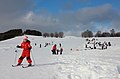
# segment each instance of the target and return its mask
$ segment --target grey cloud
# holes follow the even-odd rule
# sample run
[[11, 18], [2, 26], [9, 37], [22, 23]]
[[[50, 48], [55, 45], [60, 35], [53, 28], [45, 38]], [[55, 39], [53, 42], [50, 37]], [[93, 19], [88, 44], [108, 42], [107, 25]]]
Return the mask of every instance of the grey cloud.
[[[10, 17], [5, 21], [7, 19], [4, 19], [4, 20], [0, 18], [0, 29], [2, 28], [4, 29], [0, 30], [0, 31], [8, 29], [15, 28], [20, 28], [25, 29], [29, 28], [39, 30], [43, 32], [49, 32], [64, 31], [66, 34], [71, 35], [71, 34], [75, 35], [77, 32], [77, 35], [80, 35], [80, 33], [78, 33], [88, 29], [93, 30], [101, 30], [99, 29], [105, 27], [103, 26], [99, 26], [99, 28], [94, 25], [97, 24], [101, 24], [106, 22], [110, 22], [111, 24], [112, 25], [107, 28], [116, 28], [116, 29], [120, 27], [120, 11], [113, 8], [111, 4], [107, 4], [96, 7], [87, 7], [77, 10], [79, 11], [74, 12], [70, 11], [66, 12], [62, 12], [58, 14], [60, 15], [52, 15], [48, 13], [50, 12], [44, 11], [46, 12], [35, 13], [29, 10], [25, 12], [24, 11], [25, 9], [21, 7], [18, 6], [23, 13], [20, 13], [19, 15], [19, 10], [16, 9], [14, 12], [9, 15]], [[32, 8], [33, 5], [32, 4], [28, 5]], [[17, 3], [15, 6], [17, 7]], [[26, 0], [26, 2], [29, 1], [27, 0]], [[26, 6], [25, 6], [26, 8], [28, 7]], [[30, 9], [29, 6], [28, 9]], [[16, 12], [15, 14], [13, 13]], [[29, 3], [25, 3], [27, 4]]]
[[[114, 25], [110, 27], [109, 25], [109, 28], [113, 27], [116, 28], [113, 23], [118, 21], [120, 18], [119, 14], [120, 12], [117, 10], [113, 9], [111, 4], [106, 4], [101, 6], [96, 7], [92, 7], [84, 8], [80, 10], [77, 12], [75, 13], [77, 14], [75, 14], [78, 21], [83, 24], [86, 25], [88, 24], [89, 25], [90, 23], [92, 25], [90, 25], [90, 26], [86, 26], [85, 29], [89, 28], [91, 26], [91, 27], [93, 31], [94, 30], [96, 29], [97, 30], [101, 30], [96, 28], [100, 27], [99, 28], [102, 26], [94, 26], [94, 24], [95, 23], [102, 24], [102, 22], [104, 26], [104, 23], [108, 24], [105, 22], [109, 22]], [[93, 23], [93, 24], [92, 24], [91, 23]]]
[[84, 8], [77, 12], [76, 17], [78, 17], [78, 20], [82, 22], [83, 23], [96, 22], [107, 21], [105, 20], [111, 19], [112, 6], [109, 4], [107, 4], [102, 6], [96, 7], [92, 7]]
[[33, 6], [33, 1], [31, 0], [0, 0], [0, 14], [7, 14], [17, 12], [29, 10], [33, 7], [32, 4]]
[[[31, 14], [29, 13], [25, 16], [24, 17], [24, 21], [22, 17], [21, 20], [25, 22], [22, 23], [25, 23], [30, 24], [31, 29], [32, 27], [33, 26], [43, 31], [53, 32], [58, 31], [64, 31], [68, 34], [73, 32], [74, 31], [78, 33], [78, 31], [80, 32], [84, 30], [90, 29], [91, 30], [101, 30], [99, 29], [105, 27], [103, 26], [102, 25], [97, 27], [97, 26], [94, 25], [97, 24], [101, 24], [107, 22], [109, 22], [113, 25], [111, 26], [110, 26], [106, 29], [110, 28], [115, 27], [113, 28], [118, 28], [117, 24], [118, 25], [120, 24], [119, 21], [120, 17], [119, 13], [120, 13], [119, 11], [113, 9], [111, 4], [106, 4], [101, 6], [95, 7], [91, 7], [83, 8], [75, 12], [68, 12], [62, 13], [57, 16], [51, 15], [44, 15], [32, 13], [31, 17], [30, 15], [29, 17], [27, 16]], [[26, 18], [28, 19], [25, 19]]]
[[62, 16], [61, 14], [59, 18], [62, 24], [66, 25], [67, 26], [66, 29], [66, 31], [69, 27], [69, 30], [72, 29], [81, 31], [84, 30], [88, 29], [93, 30], [97, 29], [98, 27], [95, 26], [95, 23], [99, 23], [101, 24], [105, 22], [110, 22], [108, 21], [112, 22], [120, 18], [117, 13], [118, 13], [117, 11], [113, 9], [111, 4], [106, 4], [101, 6], [95, 7], [89, 7], [83, 8], [78, 11], [69, 13], [63, 13]]
[[18, 17], [19, 18], [27, 13], [31, 10], [32, 10], [32, 9], [34, 6], [33, 0], [0, 0], [0, 32], [3, 31], [7, 30], [8, 29], [14, 28], [17, 23], [19, 23], [18, 21]]
[[68, 0], [67, 2], [63, 4], [63, 10], [72, 10], [74, 8], [75, 4], [75, 3], [79, 3], [81, 5], [82, 2], [84, 4], [85, 2], [85, 4], [90, 2], [92, 0]]
[[0, 20], [3, 24], [5, 22], [6, 23], [17, 18], [18, 18], [22, 16], [31, 10], [32, 10], [32, 9], [34, 6], [33, 0], [0, 0]]

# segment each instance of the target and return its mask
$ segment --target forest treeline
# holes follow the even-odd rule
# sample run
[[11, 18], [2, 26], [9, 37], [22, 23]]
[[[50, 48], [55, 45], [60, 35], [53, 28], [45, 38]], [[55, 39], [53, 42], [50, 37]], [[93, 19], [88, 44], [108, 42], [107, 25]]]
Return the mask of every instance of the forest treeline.
[[115, 32], [114, 28], [113, 30], [112, 28], [109, 32], [105, 32], [97, 31], [94, 35], [92, 31], [88, 30], [85, 31], [81, 33], [81, 36], [84, 37], [120, 37], [120, 32]]
[[24, 31], [21, 29], [14, 29], [1, 33], [0, 34], [0, 41], [5, 40], [16, 37], [17, 36], [28, 35], [41, 36], [46, 37], [50, 37], [63, 38], [64, 34], [63, 32], [47, 33], [43, 33], [39, 31], [35, 30], [32, 30], [28, 29]]

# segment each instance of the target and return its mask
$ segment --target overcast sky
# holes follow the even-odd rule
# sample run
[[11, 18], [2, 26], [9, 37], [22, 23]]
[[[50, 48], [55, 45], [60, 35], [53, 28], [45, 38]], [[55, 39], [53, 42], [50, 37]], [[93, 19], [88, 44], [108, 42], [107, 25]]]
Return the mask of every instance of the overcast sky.
[[120, 31], [120, 0], [0, 0], [0, 32], [3, 32], [11, 29], [18, 28], [25, 30], [26, 29], [32, 29], [37, 30], [43, 32], [58, 32], [62, 31], [65, 32], [66, 35], [80, 35], [80, 32], [82, 32], [88, 29], [95, 32], [99, 30], [106, 31], [107, 31], [113, 28], [117, 31]]

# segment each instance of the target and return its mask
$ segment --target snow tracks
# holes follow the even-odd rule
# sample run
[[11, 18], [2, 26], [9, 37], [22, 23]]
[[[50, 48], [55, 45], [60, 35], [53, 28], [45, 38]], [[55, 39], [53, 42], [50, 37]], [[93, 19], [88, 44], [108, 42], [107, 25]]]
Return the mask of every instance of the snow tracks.
[[[68, 55], [64, 56], [66, 55], [58, 57], [58, 71], [56, 71], [56, 73], [54, 77], [54, 79], [120, 79], [119, 75], [120, 73], [120, 66], [117, 65], [119, 64], [115, 64], [112, 59], [111, 61], [109, 60], [94, 58], [88, 58], [90, 57], [84, 58], [82, 58], [79, 56]], [[62, 64], [63, 63], [65, 64]]]

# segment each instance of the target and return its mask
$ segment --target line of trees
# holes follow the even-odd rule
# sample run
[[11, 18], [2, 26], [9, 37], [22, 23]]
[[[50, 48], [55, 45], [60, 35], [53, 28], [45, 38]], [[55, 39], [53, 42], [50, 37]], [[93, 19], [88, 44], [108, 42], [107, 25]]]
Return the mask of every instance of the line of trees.
[[63, 32], [59, 32], [58, 34], [58, 32], [52, 33], [43, 33], [42, 35], [42, 32], [34, 30], [27, 29], [26, 31], [22, 31], [22, 29], [13, 29], [8, 31], [7, 31], [3, 33], [0, 33], [0, 41], [5, 40], [16, 37], [17, 36], [21, 36], [25, 34], [26, 35], [33, 35], [37, 36], [50, 37], [54, 37], [59, 38], [57, 37], [62, 38], [63, 38], [64, 34]]
[[22, 29], [14, 29], [7, 31], [8, 32], [0, 33], [0, 41], [5, 40], [16, 37], [16, 36], [20, 36], [25, 35], [23, 34], [29, 35], [42, 36], [42, 33], [38, 31], [34, 30], [29, 30], [29, 29], [23, 32]]
[[22, 33], [22, 29], [12, 29], [14, 30], [10, 30], [6, 32], [2, 33], [0, 33], [0, 41], [12, 38], [16, 36], [21, 36], [23, 32]]
[[27, 29], [28, 30], [24, 31], [24, 34], [29, 35], [42, 36], [42, 33], [39, 31]]
[[64, 37], [64, 33], [62, 32], [58, 32], [60, 33], [56, 32], [54, 33], [43, 33], [43, 37], [54, 37], [59, 38], [57, 37], [62, 38]]
[[106, 32], [96, 31], [98, 32], [94, 35], [92, 31], [87, 30], [81, 33], [81, 36], [84, 37], [120, 37], [120, 32], [115, 32], [115, 30], [113, 29], [111, 29], [110, 32]]

